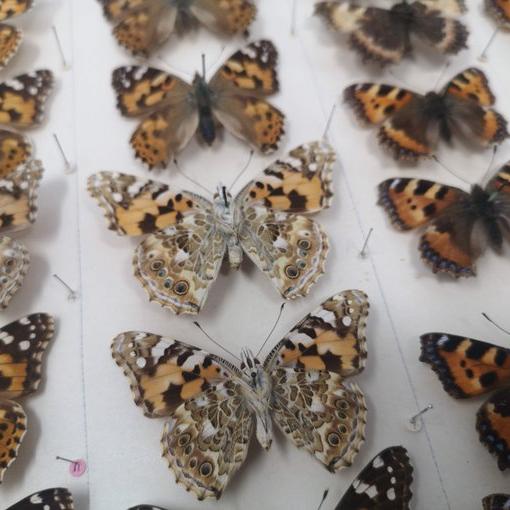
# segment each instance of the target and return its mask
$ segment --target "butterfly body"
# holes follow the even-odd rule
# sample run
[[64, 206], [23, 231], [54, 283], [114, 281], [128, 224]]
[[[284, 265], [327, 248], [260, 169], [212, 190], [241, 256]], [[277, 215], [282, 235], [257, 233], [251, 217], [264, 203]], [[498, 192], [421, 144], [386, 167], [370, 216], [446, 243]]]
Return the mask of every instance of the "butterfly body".
[[118, 335], [112, 342], [112, 355], [129, 379], [135, 401], [149, 417], [168, 417], [161, 441], [164, 455], [177, 480], [200, 499], [220, 497], [226, 485], [245, 460], [253, 433], [262, 447], [268, 451], [273, 440], [273, 423], [299, 448], [304, 448], [328, 469], [333, 472], [350, 465], [363, 443], [367, 409], [363, 394], [357, 385], [345, 383], [345, 379], [363, 370], [367, 354], [365, 332], [369, 306], [367, 296], [359, 290], [348, 290], [333, 296], [304, 318], [275, 346], [261, 364], [249, 349], [242, 350], [240, 367], [196, 347], [168, 338], [144, 332], [128, 332]]
[[212, 92], [204, 78], [197, 73], [193, 81], [194, 93], [194, 101], [196, 102], [199, 118], [198, 132], [203, 140], [210, 146], [213, 144], [216, 139], [217, 133], [217, 127], [218, 123], [214, 116], [213, 109], [214, 92]]

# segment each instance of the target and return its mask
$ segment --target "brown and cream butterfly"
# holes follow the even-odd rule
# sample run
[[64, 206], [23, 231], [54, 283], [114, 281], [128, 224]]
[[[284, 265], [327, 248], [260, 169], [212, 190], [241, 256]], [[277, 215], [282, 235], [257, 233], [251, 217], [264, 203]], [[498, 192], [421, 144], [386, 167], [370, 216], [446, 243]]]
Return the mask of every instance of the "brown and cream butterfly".
[[253, 43], [233, 54], [207, 83], [204, 70], [202, 75], [196, 74], [192, 84], [187, 83], [176, 76], [157, 69], [138, 66], [122, 67], [114, 70], [112, 82], [117, 95], [117, 104], [120, 111], [125, 117], [143, 117], [141, 122], [130, 139], [137, 158], [141, 159], [149, 168], [165, 168], [176, 154], [184, 149], [196, 133], [205, 144], [212, 145], [217, 138], [221, 126], [265, 155], [277, 150], [284, 131], [285, 115], [267, 101], [266, 97], [280, 91], [276, 68], [278, 56], [277, 50], [270, 41], [263, 40]]
[[33, 393], [37, 390], [41, 380], [42, 359], [46, 349], [55, 332], [55, 321], [50, 315], [40, 313], [29, 315], [7, 325], [0, 329], [0, 483], [2, 482], [6, 471], [17, 458], [19, 449], [27, 430], [27, 418], [24, 410], [18, 399], [23, 398]]
[[295, 446], [306, 450], [331, 472], [351, 465], [363, 442], [367, 410], [364, 396], [357, 384], [346, 384], [344, 380], [359, 373], [365, 368], [367, 353], [365, 332], [369, 306], [367, 296], [360, 290], [348, 290], [333, 296], [304, 318], [273, 348], [262, 364], [248, 348], [242, 351], [240, 368], [216, 355], [173, 339], [139, 331], [124, 332], [115, 338], [112, 345], [113, 358], [129, 379], [135, 402], [149, 418], [167, 417], [162, 437], [163, 456], [174, 472], [176, 480], [200, 499], [219, 498], [235, 473], [245, 461], [253, 433], [264, 450], [269, 450], [273, 439], [272, 425], [274, 421], [280, 430]]
[[476, 275], [475, 262], [487, 244], [498, 253], [502, 253], [504, 243], [510, 224], [510, 162], [493, 176], [485, 187], [474, 185], [469, 193], [458, 188], [422, 179], [402, 178], [393, 178], [383, 181], [379, 186], [379, 203], [384, 209], [394, 227], [401, 231], [405, 231], [424, 227], [424, 231], [420, 239], [419, 248], [423, 261], [430, 266], [433, 272], [446, 273], [456, 278]]
[[434, 154], [438, 139], [450, 143], [454, 137], [464, 139], [484, 148], [502, 142], [509, 136], [506, 119], [491, 107], [495, 104], [495, 97], [490, 88], [485, 73], [475, 68], [469, 68], [458, 74], [439, 92], [432, 91], [424, 95], [390, 85], [371, 83], [354, 84], [344, 90], [344, 99], [361, 121], [370, 125], [380, 125], [378, 136], [379, 143], [391, 153], [394, 159], [415, 161]]
[[347, 35], [352, 48], [360, 54], [364, 61], [373, 61], [381, 65], [396, 64], [413, 52], [412, 36], [419, 38], [438, 52], [445, 55], [455, 55], [467, 46], [468, 30], [465, 25], [455, 18], [466, 10], [463, 0], [423, 0], [409, 2], [405, 0], [393, 4], [389, 9], [372, 6], [366, 6], [344, 1], [332, 0], [334, 1], [321, 1], [316, 4], [316, 13], [325, 19], [329, 26]]
[[482, 443], [496, 457], [500, 470], [510, 469], [510, 349], [471, 338], [444, 333], [427, 333], [421, 337], [421, 361], [429, 364], [437, 375], [447, 393], [457, 399], [465, 399], [488, 393], [499, 388], [499, 390], [492, 394], [478, 410], [476, 426]]
[[149, 57], [158, 48], [168, 40], [173, 33], [181, 34], [200, 25], [204, 25], [212, 31], [228, 37], [238, 34], [246, 34], [249, 26], [256, 16], [256, 8], [253, 2], [249, 0], [99, 0], [103, 7], [104, 13], [108, 20], [115, 24], [113, 32], [118, 42], [135, 56]]

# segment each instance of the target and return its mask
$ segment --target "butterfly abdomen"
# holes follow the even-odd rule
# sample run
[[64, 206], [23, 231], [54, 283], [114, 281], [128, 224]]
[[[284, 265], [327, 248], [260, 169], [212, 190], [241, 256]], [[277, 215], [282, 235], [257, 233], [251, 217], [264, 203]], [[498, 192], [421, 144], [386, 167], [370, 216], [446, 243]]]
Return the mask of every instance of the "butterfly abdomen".
[[203, 77], [197, 75], [194, 81], [195, 97], [199, 115], [199, 126], [198, 131], [203, 141], [207, 143], [210, 147], [216, 139], [216, 122], [213, 115], [212, 108], [212, 99], [211, 92]]

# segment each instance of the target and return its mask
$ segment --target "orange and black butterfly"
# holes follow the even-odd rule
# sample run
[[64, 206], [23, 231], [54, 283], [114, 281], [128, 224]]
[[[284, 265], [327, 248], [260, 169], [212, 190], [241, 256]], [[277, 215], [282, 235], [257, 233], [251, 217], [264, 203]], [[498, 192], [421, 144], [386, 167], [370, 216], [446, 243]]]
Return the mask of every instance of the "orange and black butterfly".
[[373, 61], [383, 65], [399, 63], [403, 57], [410, 55], [413, 51], [412, 38], [417, 37], [441, 54], [454, 55], [467, 47], [468, 28], [455, 17], [465, 12], [464, 0], [440, 0], [400, 1], [395, 3], [389, 9], [372, 6], [361, 5], [355, 2], [335, 0], [329, 0], [316, 3], [316, 13], [323, 17], [331, 28], [346, 34], [353, 49], [359, 53], [364, 61]]
[[119, 43], [136, 56], [148, 57], [153, 54], [155, 50], [167, 41], [173, 33], [181, 34], [202, 25], [223, 36], [232, 36], [246, 32], [256, 15], [256, 8], [252, 1], [248, 0], [99, 0], [103, 7], [105, 16], [115, 24], [113, 33]]
[[483, 499], [482, 504], [483, 502], [483, 510], [508, 510], [510, 507], [510, 494], [492, 494]]
[[423, 95], [390, 85], [367, 83], [354, 84], [345, 89], [344, 98], [347, 104], [351, 106], [359, 119], [368, 124], [380, 125], [378, 137], [380, 144], [391, 152], [394, 159], [415, 161], [433, 155], [439, 138], [449, 143], [454, 138], [461, 137], [484, 147], [500, 143], [509, 136], [506, 119], [492, 108], [495, 102], [495, 97], [490, 88], [485, 73], [475, 68], [469, 68], [457, 75], [439, 92], [432, 91]]
[[[421, 337], [421, 361], [430, 365], [439, 378], [446, 392], [456, 399], [463, 399], [485, 394], [497, 389], [478, 410], [476, 427], [479, 433], [480, 440], [497, 459], [499, 470], [510, 469], [510, 349], [499, 347], [490, 343], [465, 337], [442, 333], [427, 333]], [[488, 506], [485, 508], [499, 508]]]
[[485, 187], [474, 185], [469, 193], [454, 187], [427, 180], [408, 178], [393, 178], [383, 181], [379, 186], [379, 203], [385, 210], [395, 228], [402, 231], [425, 227], [419, 243], [422, 260], [431, 267], [432, 271], [446, 273], [456, 278], [475, 276], [475, 261], [488, 243], [498, 254], [502, 252], [504, 241], [510, 230], [510, 161], [495, 174]]
[[27, 431], [27, 418], [24, 410], [18, 399], [23, 398], [35, 392], [41, 382], [41, 366], [44, 353], [50, 341], [54, 337], [55, 326], [54, 319], [46, 314], [39, 313], [29, 315], [7, 325], [0, 329], [0, 484], [5, 473], [11, 464], [16, 460], [21, 443]]
[[212, 145], [217, 138], [222, 126], [235, 136], [245, 141], [264, 154], [269, 154], [277, 149], [284, 132], [285, 115], [265, 99], [279, 91], [277, 71], [278, 52], [270, 41], [262, 40], [252, 43], [232, 55], [207, 82], [204, 74], [196, 74], [191, 84], [161, 70], [139, 66], [120, 67], [114, 71], [112, 81], [117, 97], [118, 110], [126, 117], [143, 119], [130, 139], [137, 158], [141, 159], [149, 168], [165, 168], [175, 155], [186, 147], [195, 134], [207, 145]]

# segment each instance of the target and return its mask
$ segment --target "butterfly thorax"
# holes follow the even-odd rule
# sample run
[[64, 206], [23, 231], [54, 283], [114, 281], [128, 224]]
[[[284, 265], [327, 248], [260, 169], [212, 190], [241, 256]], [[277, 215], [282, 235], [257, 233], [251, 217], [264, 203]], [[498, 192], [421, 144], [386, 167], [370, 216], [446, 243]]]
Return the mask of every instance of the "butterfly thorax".
[[445, 141], [449, 141], [452, 136], [449, 120], [449, 107], [444, 95], [434, 92], [430, 92], [425, 95], [425, 100], [424, 113], [426, 117], [435, 121], [439, 124], [439, 131], [441, 136]]
[[415, 12], [413, 8], [407, 1], [403, 1], [396, 4], [392, 6], [391, 11], [393, 15], [397, 18], [400, 23], [408, 27], [413, 24], [415, 17]]
[[212, 108], [212, 103], [213, 97], [210, 89], [204, 78], [197, 73], [195, 76], [193, 83], [194, 93], [194, 99], [199, 117], [199, 124], [198, 131], [203, 141], [210, 145], [216, 140], [216, 123], [214, 119]]
[[497, 250], [501, 249], [503, 242], [503, 236], [500, 225], [500, 217], [497, 204], [495, 200], [498, 194], [491, 194], [478, 185], [474, 185], [471, 191], [470, 211], [477, 219], [483, 223], [486, 233], [491, 244]]
[[242, 249], [238, 238], [236, 226], [235, 211], [231, 194], [227, 191], [226, 187], [220, 185], [214, 197], [214, 209], [215, 219], [218, 227], [226, 239], [229, 264], [232, 269], [238, 269], [242, 261], [243, 255]]
[[270, 448], [272, 441], [272, 422], [270, 413], [270, 409], [272, 390], [272, 384], [271, 379], [268, 373], [249, 349], [243, 349], [241, 354], [242, 362], [241, 366], [243, 383], [242, 388], [242, 392], [246, 400], [247, 406], [251, 409], [255, 416], [256, 420], [256, 436], [259, 443], [266, 451]]

